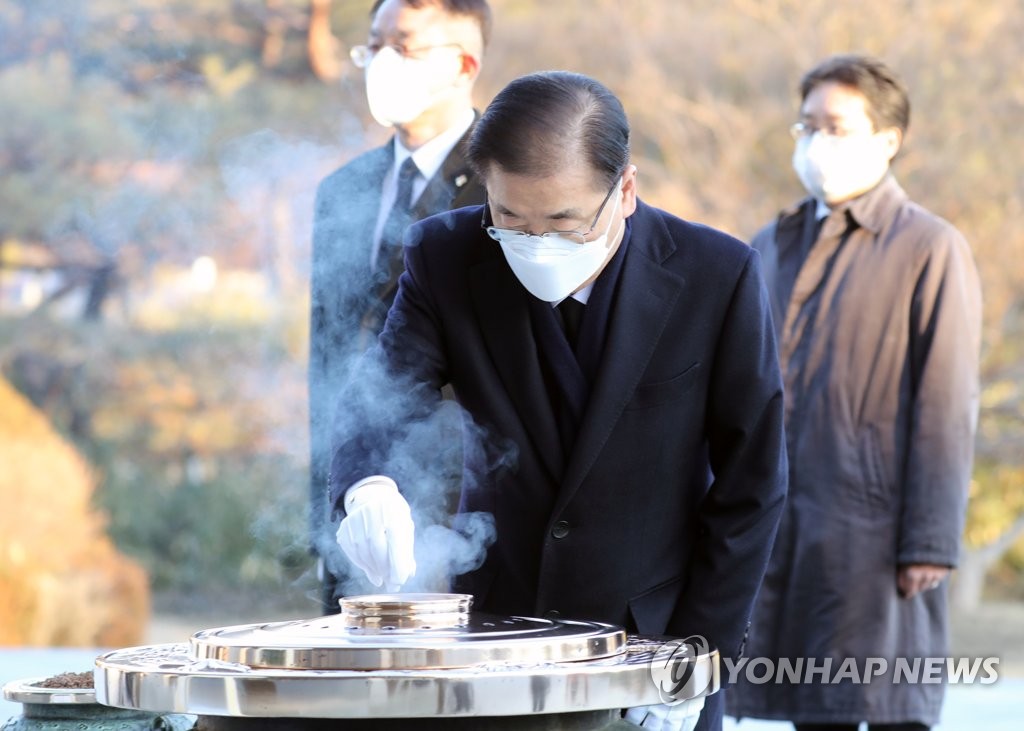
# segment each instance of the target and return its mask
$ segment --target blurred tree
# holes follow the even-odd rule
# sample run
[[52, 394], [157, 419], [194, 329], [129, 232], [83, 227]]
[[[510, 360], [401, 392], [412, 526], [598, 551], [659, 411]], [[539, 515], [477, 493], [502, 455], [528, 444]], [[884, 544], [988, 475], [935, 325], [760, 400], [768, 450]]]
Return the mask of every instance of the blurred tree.
[[[303, 373], [287, 336], [303, 313], [302, 303], [296, 303], [291, 321], [276, 323], [274, 339], [265, 335], [267, 312], [251, 315], [252, 302], [237, 294], [212, 292], [195, 298], [194, 309], [179, 311], [174, 322], [157, 329], [124, 328], [110, 323], [75, 327], [38, 315], [0, 334], [8, 360], [4, 369], [11, 382], [49, 414], [59, 429], [72, 435], [102, 480], [96, 501], [109, 519], [109, 532], [120, 547], [145, 566], [155, 588], [199, 589], [205, 584], [236, 588], [252, 583], [267, 586], [286, 580], [282, 573], [305, 555], [304, 510], [293, 507], [307, 494], [304, 467], [294, 456], [306, 453], [302, 415]], [[221, 323], [234, 325], [210, 330], [208, 312], [220, 312]], [[41, 477], [49, 474], [35, 463]]]
[[[60, 273], [63, 284], [49, 293], [44, 306], [84, 288], [83, 316], [99, 318], [106, 298], [120, 286], [144, 281], [156, 260], [186, 261], [202, 253], [228, 252], [235, 261], [260, 262], [271, 270], [294, 267], [289, 260], [303, 249], [266, 256], [266, 243], [226, 216], [217, 147], [232, 137], [281, 120], [298, 134], [329, 130], [339, 99], [309, 93], [317, 85], [304, 55], [308, 2], [295, 0], [261, 4], [222, 1], [125, 3], [117, 0], [62, 4], [0, 0], [2, 40], [26, 30], [38, 33], [46, 42], [16, 45], [0, 70], [0, 112], [6, 121], [0, 132], [0, 207], [20, 213], [0, 221], [0, 242], [39, 245], [50, 253], [44, 265]], [[277, 170], [278, 176], [301, 175], [309, 194], [300, 192], [299, 205], [310, 205], [316, 178], [336, 162], [337, 152], [324, 151], [316, 169]], [[282, 191], [267, 208], [279, 222], [295, 186], [267, 181]], [[269, 76], [265, 35], [289, 36], [289, 42], [277, 50]], [[273, 223], [281, 240], [295, 239]]]
[[[3, 541], [0, 553], [0, 645], [71, 646], [96, 647], [129, 645], [141, 643], [149, 610], [149, 593], [145, 574], [137, 564], [118, 553], [105, 533], [103, 517], [91, 503], [95, 479], [87, 463], [52, 428], [46, 418], [0, 376], [0, 492], [4, 499], [4, 509], [0, 516], [0, 535]], [[60, 485], [59, 495], [54, 496], [53, 485]]]
[[310, 0], [310, 18], [308, 28], [308, 52], [310, 64], [313, 71], [321, 81], [333, 82], [340, 79], [343, 69], [343, 62], [340, 42], [333, 33], [330, 25], [332, 0]]

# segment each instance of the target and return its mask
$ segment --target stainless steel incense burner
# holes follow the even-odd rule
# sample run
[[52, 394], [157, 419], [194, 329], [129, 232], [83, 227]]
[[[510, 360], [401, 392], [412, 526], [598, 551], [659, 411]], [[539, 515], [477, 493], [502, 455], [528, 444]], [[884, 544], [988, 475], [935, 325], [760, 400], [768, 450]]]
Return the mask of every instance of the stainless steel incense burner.
[[[621, 708], [665, 702], [651, 674], [651, 663], [664, 640], [627, 635], [622, 628], [595, 622], [495, 616], [470, 612], [471, 596], [450, 594], [381, 594], [342, 599], [342, 614], [307, 620], [217, 628], [196, 632], [188, 644], [153, 645], [113, 651], [96, 658], [95, 693], [100, 703], [121, 708], [199, 715], [196, 729], [289, 728], [327, 728], [316, 719], [334, 719], [329, 728], [426, 728], [428, 720], [444, 720], [438, 728], [457, 728], [461, 718], [468, 728], [607, 728]], [[688, 658], [687, 681], [673, 696], [686, 699], [716, 692], [719, 687], [718, 652]]]

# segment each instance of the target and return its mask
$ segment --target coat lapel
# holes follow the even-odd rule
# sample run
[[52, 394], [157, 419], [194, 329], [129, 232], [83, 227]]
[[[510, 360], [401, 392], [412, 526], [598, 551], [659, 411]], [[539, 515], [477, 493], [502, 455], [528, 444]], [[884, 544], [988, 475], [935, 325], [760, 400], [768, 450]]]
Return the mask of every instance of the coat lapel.
[[634, 215], [633, 227], [608, 325], [608, 332], [601, 361], [578, 437], [568, 463], [556, 511], [567, 504], [592, 467], [639, 382], [661, 337], [684, 283], [682, 277], [664, 268], [662, 263], [676, 248], [663, 223], [649, 207], [641, 203]]
[[367, 279], [370, 275], [370, 262], [374, 231], [381, 202], [381, 191], [384, 179], [393, 162], [393, 145], [389, 143], [366, 155], [350, 173], [346, 187], [336, 199], [329, 201], [332, 210], [338, 211], [339, 220], [345, 221], [346, 229], [341, 233], [341, 250], [336, 253], [341, 256], [348, 272], [359, 271]]
[[[765, 281], [774, 285], [779, 282], [782, 262], [788, 257], [794, 255], [791, 249], [799, 249], [804, 238], [810, 235], [807, 228], [815, 225], [814, 218], [808, 209], [813, 206], [813, 199], [807, 199], [800, 206], [783, 212], [774, 223], [774, 230], [770, 233], [775, 246], [770, 246], [761, 251], [762, 261], [762, 271]], [[781, 342], [788, 302], [783, 286], [769, 286], [769, 292], [773, 316], [773, 324], [777, 342]]]
[[531, 323], [527, 294], [500, 255], [475, 266], [472, 271], [471, 289], [481, 322], [486, 324], [482, 329], [492, 359], [511, 400], [555, 482], [559, 480], [565, 466], [557, 424], [543, 376]]

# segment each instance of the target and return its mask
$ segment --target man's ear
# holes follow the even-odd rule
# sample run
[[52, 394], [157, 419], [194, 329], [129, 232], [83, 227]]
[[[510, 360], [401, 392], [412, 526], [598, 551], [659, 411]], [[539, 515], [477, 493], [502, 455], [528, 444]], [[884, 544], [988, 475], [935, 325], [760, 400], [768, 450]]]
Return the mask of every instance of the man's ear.
[[891, 162], [901, 148], [903, 136], [902, 131], [896, 127], [890, 127], [880, 131], [880, 134], [884, 135], [887, 158]]
[[467, 81], [471, 83], [476, 79], [480, 71], [481, 65], [479, 59], [469, 53], [463, 53], [460, 58], [460, 74], [466, 77]]
[[623, 176], [623, 183], [621, 192], [622, 198], [622, 212], [624, 218], [630, 216], [635, 211], [636, 207], [638, 191], [637, 176], [638, 171], [635, 165], [631, 164], [627, 166]]

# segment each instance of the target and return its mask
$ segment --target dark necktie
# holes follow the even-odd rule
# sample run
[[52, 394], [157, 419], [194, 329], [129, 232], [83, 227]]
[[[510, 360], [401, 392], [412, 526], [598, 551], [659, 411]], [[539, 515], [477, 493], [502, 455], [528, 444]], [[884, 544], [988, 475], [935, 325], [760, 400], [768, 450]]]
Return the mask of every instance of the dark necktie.
[[402, 242], [405, 229], [412, 223], [412, 188], [419, 171], [411, 155], [402, 164], [399, 170], [396, 197], [382, 230], [377, 262], [377, 271], [387, 275], [386, 283], [393, 281], [401, 271], [403, 264]]
[[585, 309], [585, 305], [577, 300], [570, 296], [564, 299], [558, 306], [561, 316], [566, 337], [571, 347], [575, 350], [576, 344], [579, 336], [580, 326]]
[[400, 166], [395, 200], [382, 229], [373, 278], [373, 284], [368, 293], [369, 297], [361, 322], [361, 331], [365, 343], [376, 339], [382, 329], [388, 311], [397, 292], [397, 282], [404, 266], [403, 237], [405, 229], [412, 223], [412, 186], [419, 171], [411, 156]]

